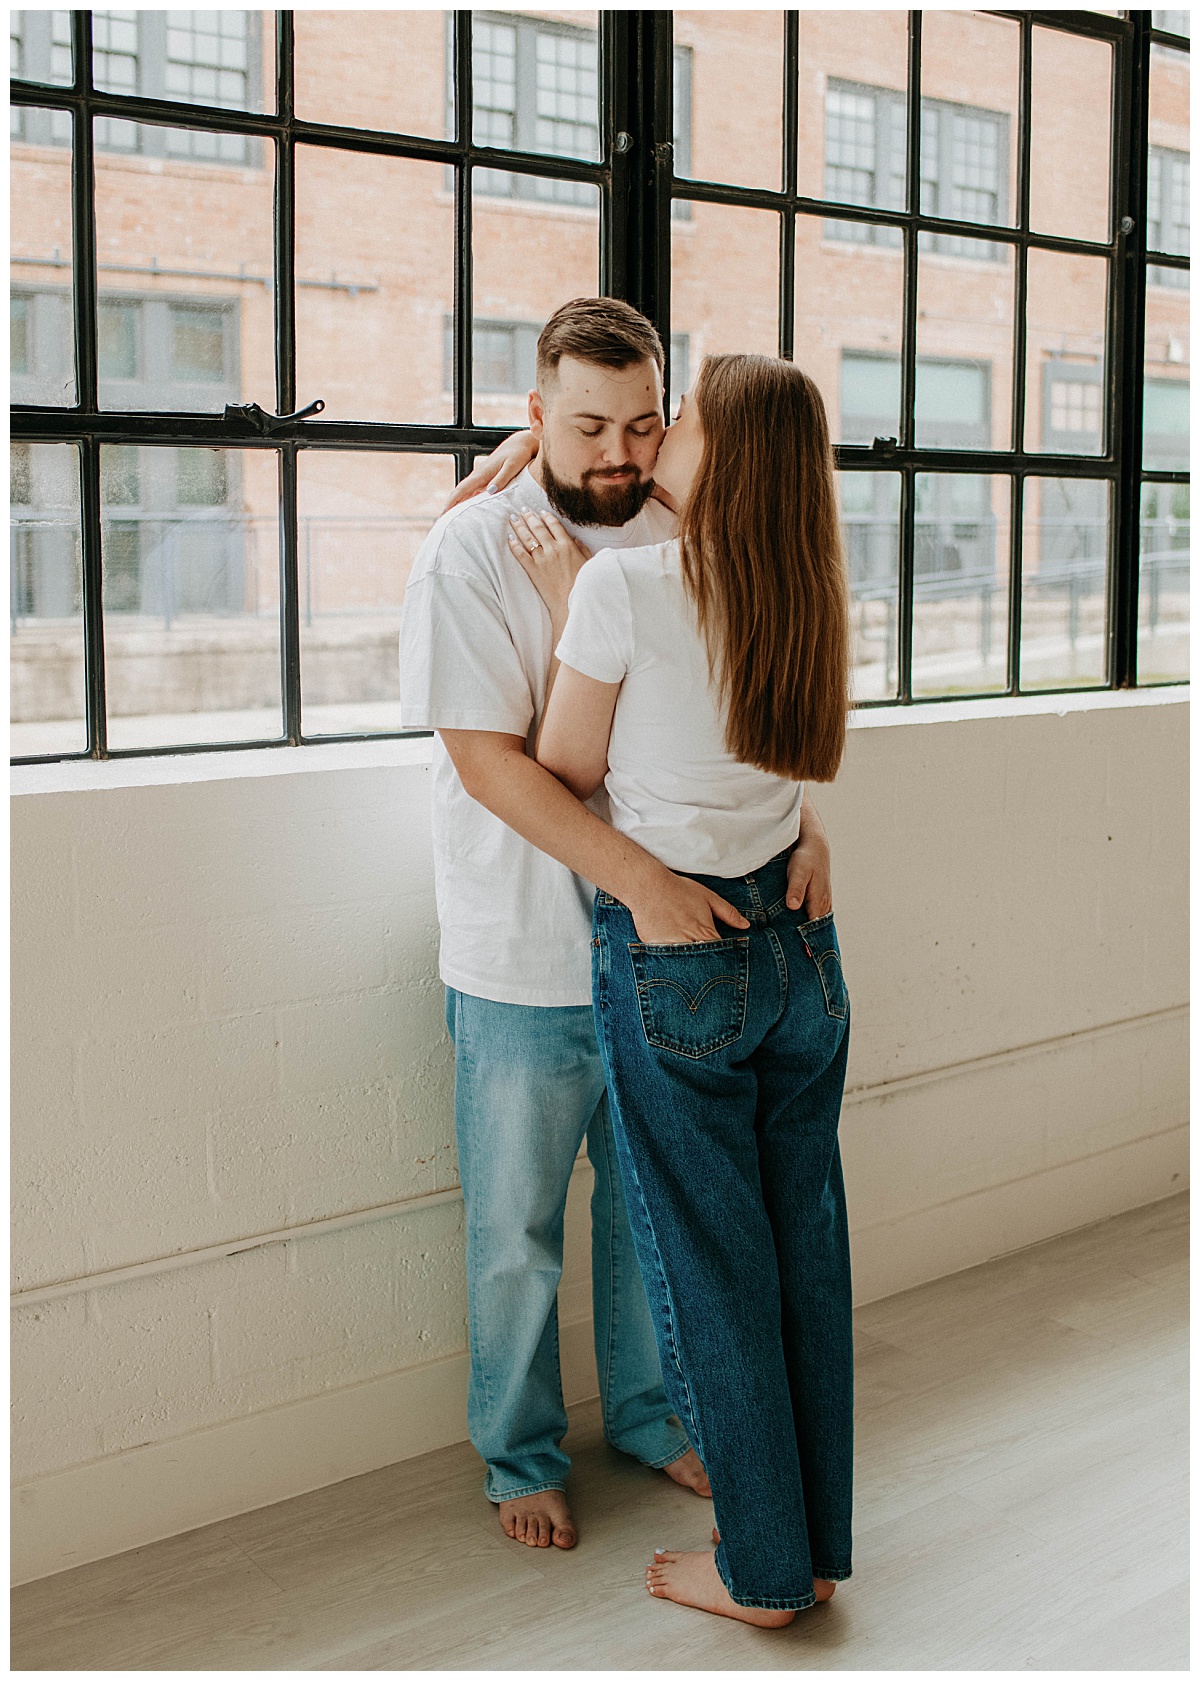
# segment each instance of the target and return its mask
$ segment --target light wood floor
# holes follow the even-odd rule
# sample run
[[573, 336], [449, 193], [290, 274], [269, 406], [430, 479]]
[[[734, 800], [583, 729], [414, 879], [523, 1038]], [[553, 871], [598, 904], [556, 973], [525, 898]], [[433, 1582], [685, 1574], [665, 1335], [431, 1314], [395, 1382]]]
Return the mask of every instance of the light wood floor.
[[575, 1458], [571, 1492], [582, 1538], [574, 1553], [532, 1551], [506, 1540], [482, 1495], [479, 1465], [470, 1447], [455, 1447], [18, 1589], [12, 1607], [14, 1669], [786, 1669], [1151, 1670], [1187, 1668], [1187, 1199], [1182, 1195], [859, 1310], [854, 1573], [828, 1606], [802, 1613], [785, 1632], [759, 1631], [649, 1598], [641, 1574], [654, 1545], [702, 1546], [709, 1531], [711, 1506], [604, 1446], [594, 1403], [575, 1410], [568, 1445]]

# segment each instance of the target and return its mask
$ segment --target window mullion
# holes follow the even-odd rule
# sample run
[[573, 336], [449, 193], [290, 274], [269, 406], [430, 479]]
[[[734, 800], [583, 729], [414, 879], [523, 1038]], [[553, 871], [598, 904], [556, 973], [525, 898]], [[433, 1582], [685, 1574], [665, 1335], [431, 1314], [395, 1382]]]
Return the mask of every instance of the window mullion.
[[1136, 685], [1145, 334], [1148, 143], [1150, 63], [1149, 12], [1131, 12], [1132, 33], [1115, 46], [1114, 106], [1120, 122], [1114, 126], [1113, 212], [1119, 233], [1114, 290], [1113, 328], [1120, 364], [1110, 363], [1118, 471], [1109, 599], [1110, 684], [1117, 688]]
[[[274, 225], [276, 374], [276, 413], [289, 414], [296, 410], [295, 280], [295, 180], [294, 99], [294, 13], [280, 10], [276, 21], [277, 106], [282, 128], [277, 141]], [[282, 445], [279, 460], [280, 519], [280, 644], [284, 737], [295, 745], [302, 739], [298, 562], [297, 451], [294, 442]]]
[[[455, 168], [454, 383], [456, 425], [462, 429], [471, 425], [473, 409], [473, 175], [466, 151]], [[454, 15], [453, 45], [455, 66], [456, 133], [460, 146], [469, 147], [473, 142], [473, 22], [470, 10], [457, 10]]]
[[[902, 703], [912, 700], [912, 647], [915, 559], [915, 478], [911, 465], [902, 472], [898, 569], [898, 697]], [[918, 232], [912, 220], [904, 228], [903, 316], [900, 409], [900, 446], [911, 450], [915, 437], [916, 341], [918, 294]], [[908, 77], [906, 207], [910, 217], [919, 213], [921, 189], [921, 58], [922, 20], [920, 10], [908, 13]]]

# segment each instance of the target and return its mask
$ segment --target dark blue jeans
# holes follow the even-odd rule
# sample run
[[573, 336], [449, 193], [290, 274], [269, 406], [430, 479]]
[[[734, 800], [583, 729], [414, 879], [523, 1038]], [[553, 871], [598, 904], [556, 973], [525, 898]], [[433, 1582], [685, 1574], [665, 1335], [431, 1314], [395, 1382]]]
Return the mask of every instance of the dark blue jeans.
[[837, 1131], [847, 1058], [849, 1007], [832, 915], [808, 923], [785, 907], [786, 861], [782, 856], [742, 879], [696, 876], [742, 910], [752, 927], [704, 944], [654, 946], [639, 942], [630, 912], [609, 894], [596, 894], [592, 973], [597, 1026], [632, 1230], [654, 1322], [667, 1393], [710, 1477], [720, 1541], [716, 1568], [737, 1603], [766, 1608], [805, 1608], [814, 1602], [813, 1577], [839, 1581], [851, 1575], [853, 1368], [849, 1244]]

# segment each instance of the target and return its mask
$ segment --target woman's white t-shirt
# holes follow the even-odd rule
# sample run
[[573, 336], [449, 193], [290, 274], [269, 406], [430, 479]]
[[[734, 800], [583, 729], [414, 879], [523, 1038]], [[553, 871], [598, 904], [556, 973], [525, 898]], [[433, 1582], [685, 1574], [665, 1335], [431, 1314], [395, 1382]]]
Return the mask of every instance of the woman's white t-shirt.
[[706, 647], [682, 579], [677, 540], [649, 546], [599, 552], [581, 569], [570, 597], [568, 623], [556, 651], [562, 663], [600, 682], [621, 683], [610, 736], [606, 784], [613, 824], [672, 869], [728, 877], [748, 874], [797, 840], [803, 785], [739, 762], [725, 747], [725, 715], [710, 679]]

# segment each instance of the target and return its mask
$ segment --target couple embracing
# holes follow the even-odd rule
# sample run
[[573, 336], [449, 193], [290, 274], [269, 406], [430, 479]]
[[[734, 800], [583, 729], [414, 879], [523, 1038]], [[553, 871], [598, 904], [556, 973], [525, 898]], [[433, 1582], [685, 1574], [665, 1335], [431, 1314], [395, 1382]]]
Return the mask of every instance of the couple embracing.
[[852, 1360], [849, 1246], [837, 1130], [846, 1065], [849, 1007], [831, 909], [827, 842], [804, 782], [832, 780], [843, 754], [848, 700], [848, 598], [827, 422], [815, 384], [790, 362], [759, 356], [711, 356], [664, 432], [661, 341], [650, 322], [621, 301], [591, 298], [565, 304], [540, 334], [529, 432], [508, 440], [461, 488], [504, 485], [451, 507], [423, 543], [408, 584], [400, 642], [403, 723], [436, 731], [433, 797], [435, 872], [448, 1026], [454, 1043], [456, 1131], [466, 1214], [470, 1356], [469, 1429], [506, 1534], [529, 1545], [573, 1547], [556, 1309], [567, 1185], [583, 1139], [596, 1174], [591, 1213], [595, 1341], [604, 1432], [609, 1443], [715, 1505], [714, 1552], [656, 1552], [645, 1574], [650, 1593], [762, 1626], [785, 1625], [851, 1574]]

